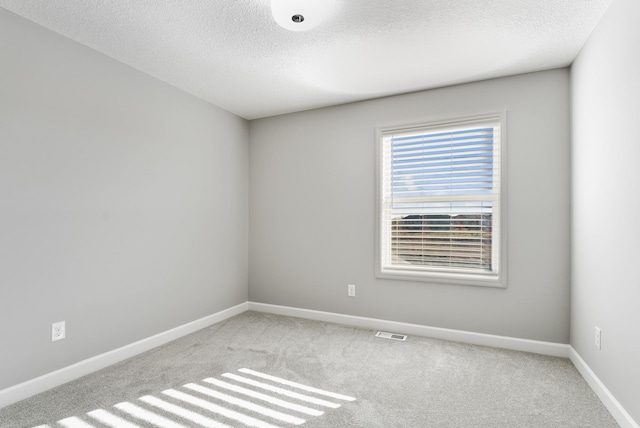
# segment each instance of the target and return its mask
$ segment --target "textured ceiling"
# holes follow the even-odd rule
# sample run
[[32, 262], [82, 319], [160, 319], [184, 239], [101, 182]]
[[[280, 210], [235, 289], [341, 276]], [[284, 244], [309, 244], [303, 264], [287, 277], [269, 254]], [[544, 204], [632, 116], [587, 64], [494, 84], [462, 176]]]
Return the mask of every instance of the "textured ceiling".
[[321, 25], [307, 32], [293, 32], [282, 29], [272, 19], [269, 0], [0, 0], [0, 6], [238, 115], [250, 119], [472, 81], [565, 66], [572, 62], [612, 0], [334, 0], [336, 8]]

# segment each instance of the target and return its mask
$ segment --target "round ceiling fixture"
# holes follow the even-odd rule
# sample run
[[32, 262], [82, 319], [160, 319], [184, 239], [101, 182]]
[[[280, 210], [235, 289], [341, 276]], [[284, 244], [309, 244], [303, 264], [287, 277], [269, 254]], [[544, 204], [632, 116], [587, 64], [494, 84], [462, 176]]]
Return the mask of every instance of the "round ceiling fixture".
[[306, 31], [316, 27], [324, 20], [328, 13], [331, 1], [325, 0], [271, 0], [271, 7], [274, 20], [282, 27], [291, 31]]

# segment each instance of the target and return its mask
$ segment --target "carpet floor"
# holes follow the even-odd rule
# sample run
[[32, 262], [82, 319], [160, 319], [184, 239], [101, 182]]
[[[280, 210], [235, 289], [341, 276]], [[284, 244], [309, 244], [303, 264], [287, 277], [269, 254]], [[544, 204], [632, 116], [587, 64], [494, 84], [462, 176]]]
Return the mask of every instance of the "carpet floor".
[[559, 358], [413, 336], [404, 341], [376, 338], [373, 331], [333, 324], [249, 311], [150, 351], [0, 410], [0, 428], [66, 427], [78, 428], [191, 427], [366, 427], [510, 427], [551, 427], [610, 428], [618, 425], [568, 359]]

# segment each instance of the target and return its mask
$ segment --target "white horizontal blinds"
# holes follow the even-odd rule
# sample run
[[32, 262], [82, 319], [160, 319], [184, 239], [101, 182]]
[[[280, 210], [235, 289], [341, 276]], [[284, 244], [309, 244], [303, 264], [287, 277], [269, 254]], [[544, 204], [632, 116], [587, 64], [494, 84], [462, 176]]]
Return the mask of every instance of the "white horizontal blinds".
[[382, 263], [392, 267], [445, 270], [470, 270], [476, 272], [491, 272], [495, 270], [493, 225], [498, 198], [499, 182], [498, 160], [499, 154], [499, 122], [490, 121], [460, 125], [448, 128], [424, 129], [387, 135], [384, 144], [383, 190], [385, 194], [383, 219], [386, 223], [388, 231], [383, 232], [383, 245], [387, 245]]
[[392, 178], [394, 200], [403, 198], [416, 197], [421, 198], [461, 195], [484, 194], [491, 193], [493, 185], [493, 127], [485, 127], [442, 132], [392, 137], [392, 163], [393, 167]]

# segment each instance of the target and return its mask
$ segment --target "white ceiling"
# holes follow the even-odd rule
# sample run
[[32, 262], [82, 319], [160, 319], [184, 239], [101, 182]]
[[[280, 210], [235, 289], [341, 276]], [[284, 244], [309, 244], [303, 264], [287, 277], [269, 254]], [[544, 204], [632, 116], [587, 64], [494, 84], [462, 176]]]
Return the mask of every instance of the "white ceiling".
[[566, 66], [572, 62], [612, 0], [335, 0], [336, 8], [327, 21], [309, 32], [293, 32], [282, 29], [272, 19], [269, 0], [0, 0], [0, 6], [238, 115], [250, 119], [472, 81]]

